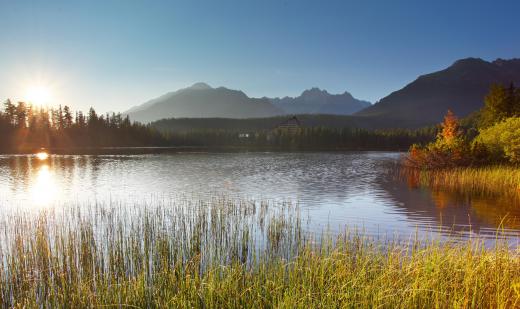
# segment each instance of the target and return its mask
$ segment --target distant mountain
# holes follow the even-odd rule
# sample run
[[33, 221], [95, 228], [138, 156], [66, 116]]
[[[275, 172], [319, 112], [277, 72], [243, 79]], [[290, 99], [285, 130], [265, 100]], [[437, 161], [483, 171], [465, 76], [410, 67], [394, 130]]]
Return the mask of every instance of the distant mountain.
[[222, 87], [217, 88], [213, 88], [204, 83], [196, 83], [190, 87], [171, 92], [128, 110], [124, 114], [129, 116], [132, 120], [146, 123], [157, 120], [167, 118], [208, 118], [212, 117], [223, 118], [249, 118], [268, 117], [283, 114], [283, 111], [276, 107], [267, 99], [250, 98], [241, 91], [233, 90]]
[[269, 100], [277, 107], [289, 114], [324, 114], [349, 115], [361, 110], [371, 105], [370, 102], [355, 99], [350, 93], [346, 92], [342, 94], [329, 94], [326, 90], [322, 90], [318, 88], [313, 88], [308, 90], [303, 91], [301, 95], [296, 97], [273, 98]]
[[520, 86], [520, 59], [514, 59], [508, 60], [498, 59], [492, 62], [488, 62], [478, 58], [468, 58], [457, 61], [447, 69], [421, 76], [400, 90], [392, 93], [373, 105], [355, 114], [359, 116], [372, 116], [380, 118], [399, 120], [406, 122], [412, 121], [418, 125], [427, 125], [439, 122], [449, 108], [458, 116], [463, 117], [473, 112], [478, 110], [483, 106], [484, 98], [493, 83], [507, 84], [514, 83]]

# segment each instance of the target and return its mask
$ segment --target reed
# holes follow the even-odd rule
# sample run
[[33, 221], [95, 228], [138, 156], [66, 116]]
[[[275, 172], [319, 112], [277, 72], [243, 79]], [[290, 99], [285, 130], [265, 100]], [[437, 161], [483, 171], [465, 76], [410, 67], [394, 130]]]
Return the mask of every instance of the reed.
[[464, 193], [483, 194], [481, 195], [497, 194], [518, 195], [520, 192], [520, 168], [513, 166], [490, 166], [486, 167], [465, 167], [449, 169], [430, 170], [402, 169], [401, 174], [408, 178], [408, 182], [412, 184], [428, 186], [434, 188], [443, 188]]
[[327, 308], [346, 307], [427, 308], [473, 308], [478, 307], [511, 308], [520, 306], [520, 253], [506, 244], [497, 243], [495, 247], [486, 249], [480, 241], [458, 243], [414, 238], [405, 242], [395, 239], [375, 240], [355, 231], [334, 237], [325, 233], [318, 238], [305, 232], [298, 206], [290, 203], [273, 203], [237, 200], [220, 197], [207, 202], [186, 200], [156, 201], [152, 204], [126, 205], [118, 204], [77, 206], [46, 211], [39, 214], [27, 213], [12, 213], [1, 218], [0, 250], [0, 298], [3, 307], [35, 308], [94, 307], [173, 307], [217, 308], [236, 307], [258, 308], [285, 307]]

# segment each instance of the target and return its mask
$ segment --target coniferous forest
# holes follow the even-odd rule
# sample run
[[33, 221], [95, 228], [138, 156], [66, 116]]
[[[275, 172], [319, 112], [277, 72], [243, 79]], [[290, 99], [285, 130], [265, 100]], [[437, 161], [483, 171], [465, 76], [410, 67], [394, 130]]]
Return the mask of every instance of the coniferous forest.
[[161, 146], [166, 145], [166, 138], [157, 131], [147, 126], [132, 121], [127, 117], [123, 117], [119, 114], [98, 115], [92, 107], [86, 115], [80, 111], [74, 112], [67, 106], [55, 108], [36, 107], [22, 102], [15, 104], [8, 100], [4, 103], [4, 111], [0, 113], [0, 150], [11, 152], [23, 152], [41, 148], [107, 147], [138, 146]]
[[307, 127], [303, 126], [294, 131], [289, 131], [282, 129], [259, 129], [252, 132], [239, 129], [223, 129], [219, 130], [199, 129], [176, 131], [155, 127], [154, 123], [145, 125], [138, 122], [134, 122], [118, 113], [100, 115], [92, 107], [86, 114], [81, 111], [72, 111], [68, 106], [50, 107], [37, 107], [21, 102], [15, 104], [10, 100], [6, 100], [0, 115], [0, 152], [31, 152], [41, 148], [58, 149], [121, 147], [191, 147], [224, 148], [228, 147], [282, 149], [320, 149], [327, 150], [341, 149], [364, 150], [405, 150], [413, 144], [430, 142], [434, 137], [437, 129], [433, 127], [416, 130], [403, 129], [387, 130], [373, 130], [353, 128]]

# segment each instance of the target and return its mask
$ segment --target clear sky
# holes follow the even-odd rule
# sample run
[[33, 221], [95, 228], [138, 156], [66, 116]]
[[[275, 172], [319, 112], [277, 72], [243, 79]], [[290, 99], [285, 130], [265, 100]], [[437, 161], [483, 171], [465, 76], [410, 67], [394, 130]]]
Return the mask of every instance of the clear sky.
[[358, 98], [375, 101], [413, 81], [419, 75], [444, 68], [458, 59], [472, 56], [487, 59], [520, 57], [520, 1], [326, 1], [254, 1], [250, 0], [174, 1], [46, 1], [0, 0], [0, 98], [23, 99], [31, 87], [43, 87], [49, 90], [52, 104], [66, 104], [82, 109], [93, 106], [100, 111], [121, 111], [168, 92], [201, 81], [217, 86], [240, 89], [250, 96], [296, 96], [304, 89], [316, 86], [337, 93], [347, 90]]

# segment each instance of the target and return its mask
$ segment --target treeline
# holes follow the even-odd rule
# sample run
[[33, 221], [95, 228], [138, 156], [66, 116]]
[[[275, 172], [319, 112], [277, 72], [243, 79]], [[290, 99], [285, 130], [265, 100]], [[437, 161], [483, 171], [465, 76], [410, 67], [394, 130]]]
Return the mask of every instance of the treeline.
[[415, 130], [400, 129], [384, 130], [372, 130], [353, 128], [304, 127], [291, 131], [285, 129], [263, 130], [246, 133], [234, 130], [197, 130], [168, 133], [169, 138], [183, 145], [204, 146], [209, 147], [232, 146], [256, 148], [306, 150], [311, 149], [337, 149], [360, 150], [407, 150], [412, 144], [417, 143], [423, 144], [432, 141], [438, 128], [431, 127]]
[[173, 147], [180, 146], [215, 148], [234, 147], [252, 149], [308, 150], [317, 149], [386, 150], [405, 150], [415, 143], [423, 144], [433, 140], [437, 129], [433, 127], [416, 130], [375, 130], [319, 126], [303, 126], [292, 130], [259, 128], [255, 130], [243, 130], [239, 128], [213, 129], [172, 130], [133, 122], [127, 117], [115, 113], [100, 115], [92, 108], [85, 114], [80, 111], [73, 112], [68, 106], [53, 108], [36, 107], [22, 102], [14, 104], [8, 99], [0, 113], [0, 152], [28, 152], [43, 148], [55, 149], [117, 147]]
[[414, 121], [406, 121], [384, 117], [371, 117], [348, 115], [310, 114], [298, 114], [294, 115], [275, 116], [266, 118], [250, 118], [242, 119], [220, 118], [170, 118], [158, 120], [150, 124], [154, 127], [165, 132], [183, 132], [195, 130], [223, 130], [247, 132], [255, 131], [270, 130], [276, 128], [279, 124], [284, 122], [289, 118], [295, 115], [304, 127], [321, 127], [342, 129], [346, 127], [357, 128], [372, 130], [392, 128], [400, 128], [415, 129], [422, 126]]
[[129, 118], [115, 113], [103, 115], [98, 115], [92, 107], [86, 115], [80, 111], [74, 112], [67, 106], [56, 108], [37, 107], [23, 102], [13, 103], [8, 99], [4, 104], [4, 109], [0, 113], [0, 151], [19, 152], [29, 151], [43, 147], [47, 148], [98, 147], [152, 146], [165, 146], [169, 144], [165, 136], [154, 128], [135, 122], [131, 122]]

